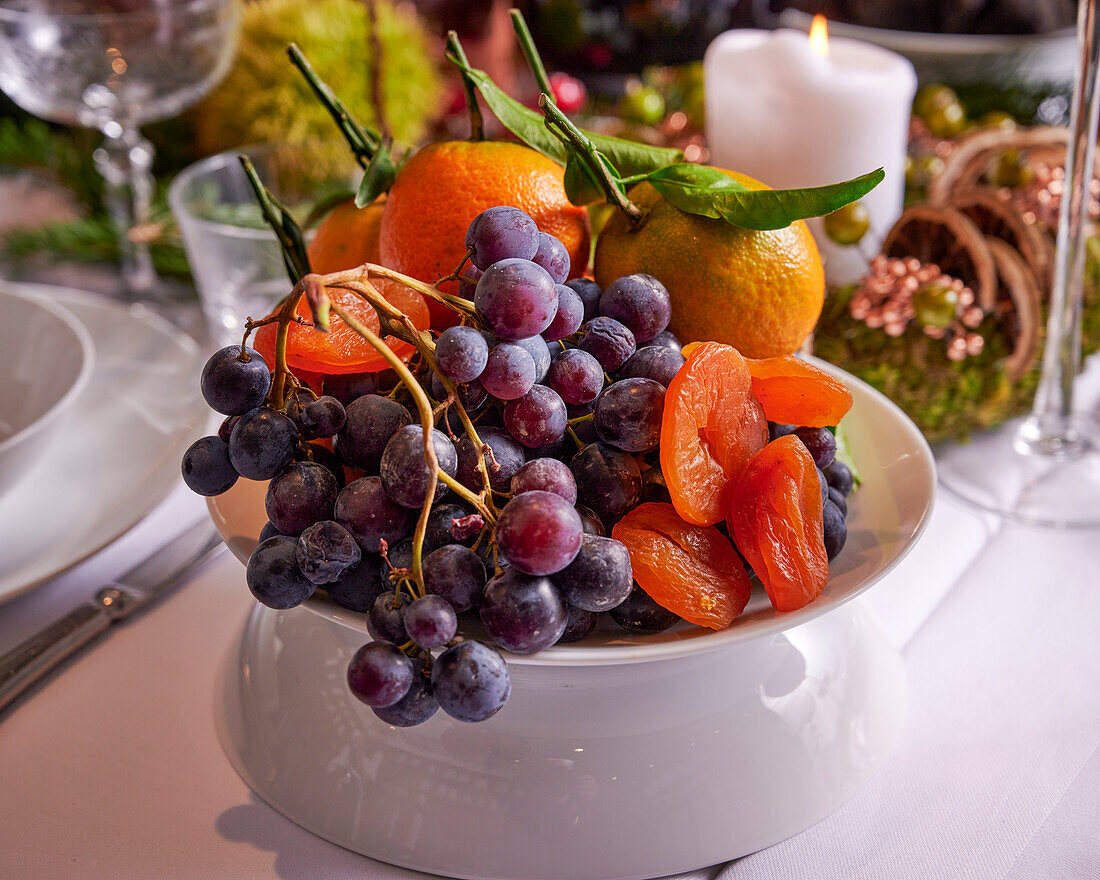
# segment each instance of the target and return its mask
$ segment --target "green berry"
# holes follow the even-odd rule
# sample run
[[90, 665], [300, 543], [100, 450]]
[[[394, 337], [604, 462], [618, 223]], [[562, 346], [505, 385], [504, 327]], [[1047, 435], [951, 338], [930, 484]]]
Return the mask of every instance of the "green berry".
[[1011, 114], [1001, 111], [991, 111], [982, 116], [979, 124], [983, 127], [990, 127], [999, 129], [1003, 131], [1013, 131], [1018, 127], [1015, 119]]
[[840, 245], [848, 246], [857, 244], [866, 234], [870, 227], [870, 215], [867, 209], [859, 200], [844, 206], [828, 215], [824, 219], [824, 228], [830, 239]]
[[909, 157], [906, 167], [906, 185], [912, 188], [925, 187], [939, 174], [944, 170], [945, 164], [942, 158], [934, 154], [926, 154], [915, 158]]
[[654, 125], [662, 120], [665, 114], [665, 103], [664, 99], [658, 90], [651, 86], [639, 86], [628, 91], [619, 104], [619, 112], [623, 119], [643, 125]]
[[1034, 170], [1026, 154], [1012, 148], [1004, 150], [991, 161], [986, 172], [986, 178], [992, 186], [1012, 188], [1019, 188], [1025, 186], [1033, 179]]
[[913, 300], [916, 321], [923, 326], [930, 326], [944, 329], [949, 328], [955, 319], [958, 300], [958, 292], [949, 286], [933, 283], [929, 283], [922, 286], [916, 291]]
[[958, 136], [967, 128], [968, 122], [965, 111], [961, 104], [957, 102], [934, 109], [923, 119], [930, 132], [935, 136], [941, 138], [952, 138]]
[[931, 84], [921, 88], [918, 92], [914, 101], [914, 112], [927, 122], [929, 117], [933, 112], [949, 105], [960, 103], [958, 96], [950, 87], [940, 84]]

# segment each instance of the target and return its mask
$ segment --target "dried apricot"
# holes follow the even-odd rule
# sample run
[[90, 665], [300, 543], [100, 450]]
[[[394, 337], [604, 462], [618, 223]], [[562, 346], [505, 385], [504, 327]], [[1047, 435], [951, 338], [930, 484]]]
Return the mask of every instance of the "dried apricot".
[[671, 504], [651, 502], [635, 507], [613, 527], [612, 537], [627, 546], [635, 580], [655, 602], [692, 623], [717, 630], [726, 628], [744, 609], [750, 599], [751, 585], [743, 564], [732, 543], [714, 526], [703, 527], [684, 522]]
[[752, 378], [752, 390], [761, 403], [768, 419], [774, 422], [813, 427], [836, 426], [852, 406], [852, 394], [842, 382], [823, 370], [791, 355], [765, 359], [745, 359]]
[[769, 432], [764, 411], [752, 392], [751, 377], [743, 357], [733, 347], [706, 341], [691, 349], [684, 364], [669, 384], [664, 401], [660, 455], [661, 467], [676, 511], [684, 520], [697, 525], [711, 525], [722, 521], [729, 506], [733, 484], [750, 458], [766, 444]]
[[[287, 340], [287, 364], [291, 369], [328, 375], [379, 371], [388, 367], [385, 361], [373, 347], [333, 313], [330, 317], [330, 329], [327, 334], [317, 330], [310, 324], [290, 324]], [[430, 318], [427, 306], [420, 294], [395, 285], [384, 291], [385, 298], [408, 315], [418, 329], [427, 329]], [[353, 315], [373, 331], [378, 332], [380, 327], [378, 316], [373, 307], [359, 296], [349, 291], [332, 289], [328, 292], [331, 300]], [[276, 324], [260, 327], [255, 334], [254, 347], [270, 365], [274, 365]], [[385, 341], [398, 356], [406, 360], [411, 356], [414, 347], [393, 337], [385, 337]], [[309, 307], [303, 296], [295, 312], [309, 322], [310, 318]]]
[[773, 605], [778, 611], [792, 611], [805, 605], [820, 594], [828, 581], [829, 569], [823, 535], [821, 486], [813, 459], [801, 441], [794, 435], [785, 435], [771, 442], [751, 459], [737, 483], [727, 519], [728, 527], [737, 547], [762, 582]]

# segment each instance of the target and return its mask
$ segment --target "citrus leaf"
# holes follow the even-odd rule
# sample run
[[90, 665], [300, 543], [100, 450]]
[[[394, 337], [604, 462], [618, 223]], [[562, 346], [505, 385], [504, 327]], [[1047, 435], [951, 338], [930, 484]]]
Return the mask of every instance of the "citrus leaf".
[[397, 170], [392, 158], [391, 149], [388, 144], [383, 144], [374, 154], [365, 170], [355, 197], [355, 206], [360, 209], [373, 202], [376, 198], [391, 187], [396, 177]]
[[683, 211], [722, 220], [723, 216], [712, 196], [725, 189], [747, 191], [746, 187], [719, 170], [708, 166], [689, 163], [681, 163], [653, 171], [646, 178], [670, 204]]
[[863, 197], [884, 179], [884, 170], [880, 168], [851, 180], [819, 187], [783, 190], [751, 190], [729, 186], [721, 182], [708, 188], [704, 183], [708, 175], [705, 171], [693, 177], [683, 172], [676, 172], [685, 178], [678, 180], [675, 174], [668, 177], [661, 176], [662, 169], [648, 177], [649, 181], [670, 204], [685, 212], [713, 218], [721, 218], [732, 225], [755, 230], [771, 230], [783, 228], [798, 220], [826, 215]]
[[[542, 114], [525, 106], [502, 90], [484, 71], [464, 65], [451, 54], [450, 59], [475, 83], [485, 103], [505, 128], [530, 147], [564, 166], [567, 160], [566, 151], [560, 140], [546, 129]], [[682, 151], [647, 145], [582, 130], [598, 150], [604, 154], [621, 175], [627, 176], [647, 173], [682, 159]]]
[[[573, 205], [584, 206], [603, 199], [605, 194], [599, 183], [595, 180], [585, 161], [574, 150], [570, 150], [566, 163], [563, 182], [566, 196]], [[599, 159], [608, 170], [619, 189], [624, 189], [614, 169], [603, 155], [598, 153]]]

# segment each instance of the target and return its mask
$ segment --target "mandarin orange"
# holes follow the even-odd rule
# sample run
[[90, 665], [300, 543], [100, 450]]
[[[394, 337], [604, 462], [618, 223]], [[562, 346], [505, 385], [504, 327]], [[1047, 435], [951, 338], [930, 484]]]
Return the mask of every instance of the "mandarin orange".
[[318, 227], [308, 247], [308, 253], [312, 271], [319, 274], [327, 274], [354, 268], [367, 262], [380, 263], [379, 234], [385, 199], [384, 195], [374, 202], [358, 210], [352, 200], [341, 203], [328, 214]]

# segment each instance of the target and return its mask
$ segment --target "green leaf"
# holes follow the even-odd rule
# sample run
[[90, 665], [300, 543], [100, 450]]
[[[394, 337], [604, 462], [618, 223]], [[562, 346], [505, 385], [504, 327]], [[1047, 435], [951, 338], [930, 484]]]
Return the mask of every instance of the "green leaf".
[[[449, 58], [475, 83], [485, 103], [501, 123], [513, 134], [527, 145], [561, 165], [566, 165], [566, 151], [560, 140], [545, 128], [543, 114], [526, 107], [499, 88], [485, 72], [462, 64], [453, 55]], [[644, 174], [682, 159], [682, 152], [674, 149], [657, 147], [584, 131], [595, 147], [604, 154], [623, 176]]]
[[[604, 191], [594, 178], [585, 161], [574, 151], [570, 150], [566, 163], [564, 175], [564, 187], [567, 197], [572, 204], [582, 206], [604, 199]], [[618, 175], [603, 156], [598, 154], [600, 160], [609, 171], [613, 178], [618, 182]], [[620, 183], [619, 188], [624, 189]]]
[[724, 190], [747, 192], [747, 187], [713, 167], [689, 163], [681, 163], [662, 168], [648, 175], [647, 179], [670, 204], [683, 211], [716, 219], [723, 219], [723, 215], [713, 197]]
[[397, 170], [392, 158], [389, 144], [385, 144], [376, 151], [366, 168], [355, 198], [355, 206], [360, 209], [375, 201], [377, 197], [391, 187], [396, 177]]
[[707, 186], [708, 172], [692, 175], [682, 171], [662, 176], [667, 169], [660, 169], [647, 179], [674, 206], [688, 213], [724, 220], [732, 225], [755, 230], [781, 229], [800, 219], [823, 216], [863, 197], [884, 179], [884, 172], [881, 168], [851, 180], [819, 187], [784, 190], [752, 190], [715, 181], [716, 185]]

